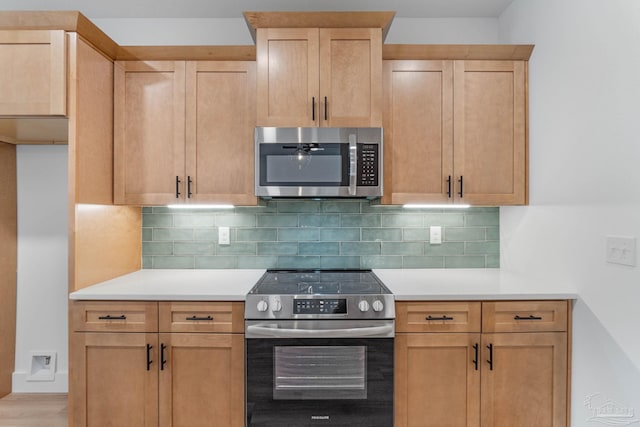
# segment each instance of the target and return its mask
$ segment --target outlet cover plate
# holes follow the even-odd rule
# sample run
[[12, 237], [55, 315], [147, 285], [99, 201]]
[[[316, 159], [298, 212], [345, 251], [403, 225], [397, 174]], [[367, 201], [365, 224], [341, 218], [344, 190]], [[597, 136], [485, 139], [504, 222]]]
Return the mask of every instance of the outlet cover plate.
[[440, 226], [431, 226], [430, 229], [430, 236], [429, 243], [433, 245], [436, 244], [441, 244], [442, 242], [442, 227]]
[[612, 236], [606, 236], [606, 262], [611, 263], [632, 266], [636, 265], [636, 237]]
[[219, 227], [218, 230], [218, 241], [219, 245], [229, 245], [230, 243], [230, 228], [228, 227]]

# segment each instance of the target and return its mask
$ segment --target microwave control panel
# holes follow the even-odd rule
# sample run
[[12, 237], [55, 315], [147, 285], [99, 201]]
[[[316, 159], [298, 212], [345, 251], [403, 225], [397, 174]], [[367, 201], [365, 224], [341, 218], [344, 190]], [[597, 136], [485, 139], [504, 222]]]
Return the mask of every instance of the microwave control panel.
[[358, 151], [358, 157], [357, 186], [378, 186], [379, 154], [379, 144], [373, 144], [359, 143], [357, 147]]

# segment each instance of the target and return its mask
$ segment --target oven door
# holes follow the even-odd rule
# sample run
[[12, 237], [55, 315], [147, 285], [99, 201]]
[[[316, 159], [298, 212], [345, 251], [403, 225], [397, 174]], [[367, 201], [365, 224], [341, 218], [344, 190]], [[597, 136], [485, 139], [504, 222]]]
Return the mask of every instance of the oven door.
[[[247, 427], [315, 426], [319, 425], [340, 426], [393, 427], [393, 361], [394, 355], [393, 338], [337, 338], [310, 338], [299, 336], [295, 338], [246, 338], [246, 395]], [[290, 327], [283, 331], [292, 331]]]

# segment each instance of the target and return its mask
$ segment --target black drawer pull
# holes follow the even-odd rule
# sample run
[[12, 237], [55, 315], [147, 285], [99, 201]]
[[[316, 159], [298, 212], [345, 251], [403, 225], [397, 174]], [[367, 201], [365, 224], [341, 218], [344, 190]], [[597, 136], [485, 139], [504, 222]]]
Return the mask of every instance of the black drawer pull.
[[101, 320], [125, 320], [127, 319], [126, 315], [115, 316], [107, 315], [105, 316], [99, 316], [98, 319]]
[[165, 364], [166, 366], [167, 361], [165, 358], [165, 351], [167, 347], [164, 343], [161, 343], [161, 370], [164, 370]]
[[147, 344], [146, 347], [146, 351], [147, 365], [146, 370], [149, 371], [150, 371], [151, 364], [154, 362], [151, 359], [151, 351], [153, 347], [149, 344]]
[[205, 317], [198, 317], [194, 315], [192, 317], [188, 317], [184, 320], [191, 321], [210, 321], [214, 320], [212, 316], [209, 315]]
[[426, 317], [426, 320], [433, 321], [450, 321], [455, 319], [446, 315], [444, 315], [440, 317], [433, 317], [430, 315]]
[[479, 367], [478, 364], [479, 348], [479, 344], [477, 343], [473, 345], [473, 347], [475, 355], [474, 360], [472, 361], [475, 367], [476, 372], [477, 371]]
[[518, 315], [515, 315], [514, 320], [542, 320], [542, 317], [538, 316], [530, 315], [526, 317], [522, 317]]
[[486, 346], [489, 351], [489, 358], [487, 361], [487, 362], [489, 365], [490, 370], [493, 370], [493, 344], [491, 343], [487, 346]]

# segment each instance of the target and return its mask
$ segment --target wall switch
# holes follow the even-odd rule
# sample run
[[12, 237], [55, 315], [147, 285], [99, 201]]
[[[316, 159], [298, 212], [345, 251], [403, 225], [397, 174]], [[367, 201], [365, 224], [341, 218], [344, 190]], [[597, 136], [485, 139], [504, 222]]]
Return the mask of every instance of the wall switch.
[[229, 245], [230, 243], [230, 231], [229, 227], [218, 227], [218, 241], [219, 245]]
[[606, 262], [631, 266], [636, 266], [636, 237], [606, 236]]
[[442, 227], [440, 226], [431, 226], [430, 229], [430, 241], [429, 239], [430, 244], [441, 244], [442, 242]]

